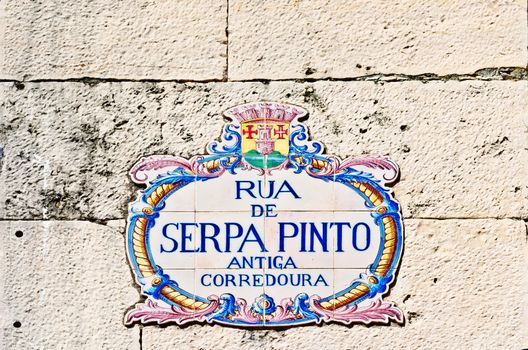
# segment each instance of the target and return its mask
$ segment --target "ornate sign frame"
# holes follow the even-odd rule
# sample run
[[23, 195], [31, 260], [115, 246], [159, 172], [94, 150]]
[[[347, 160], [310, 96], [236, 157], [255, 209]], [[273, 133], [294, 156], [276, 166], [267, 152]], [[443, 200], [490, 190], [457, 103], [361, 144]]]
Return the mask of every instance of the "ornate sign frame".
[[[382, 301], [382, 295], [388, 292], [390, 284], [394, 281], [403, 247], [403, 230], [399, 204], [394, 199], [389, 185], [398, 177], [398, 166], [387, 157], [368, 157], [343, 159], [323, 153], [323, 146], [320, 142], [309, 141], [307, 129], [298, 119], [308, 114], [303, 108], [288, 104], [269, 102], [255, 102], [234, 107], [223, 113], [234, 122], [224, 125], [221, 142], [213, 142], [208, 145], [207, 154], [193, 157], [189, 160], [174, 156], [150, 156], [139, 161], [131, 170], [131, 178], [136, 184], [148, 186], [138, 193], [138, 199], [130, 204], [127, 231], [127, 254], [138, 284], [147, 300], [128, 312], [125, 318], [125, 324], [154, 322], [160, 324], [171, 322], [181, 325], [190, 322], [205, 322], [247, 327], [287, 326], [335, 321], [346, 324], [395, 321], [402, 322], [403, 318], [402, 312], [391, 303]], [[199, 296], [180, 288], [177, 281], [171, 279], [154, 260], [149, 244], [149, 233], [163, 209], [167, 198], [177, 191], [193, 182], [213, 181], [225, 173], [236, 174], [241, 171], [250, 171], [271, 176], [276, 172], [287, 169], [293, 170], [296, 174], [304, 173], [322, 181], [339, 183], [360, 195], [379, 229], [381, 242], [376, 258], [368, 268], [345, 288], [331, 295], [320, 296], [301, 293], [276, 300], [264, 293], [253, 301], [239, 298], [233, 293]], [[241, 126], [260, 121], [276, 125], [278, 130], [289, 130], [287, 155], [272, 161], [268, 158], [249, 158]]]

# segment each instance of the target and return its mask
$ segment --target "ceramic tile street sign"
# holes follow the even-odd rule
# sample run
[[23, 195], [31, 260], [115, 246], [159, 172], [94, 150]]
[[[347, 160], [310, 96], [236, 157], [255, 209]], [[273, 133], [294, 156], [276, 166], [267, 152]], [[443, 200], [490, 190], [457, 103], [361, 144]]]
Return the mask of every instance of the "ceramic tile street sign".
[[402, 312], [391, 303], [381, 300], [395, 277], [402, 250], [403, 236], [399, 206], [387, 186], [397, 178], [399, 168], [387, 157], [365, 157], [344, 159], [324, 154], [322, 144], [309, 140], [306, 127], [298, 120], [307, 114], [302, 107], [272, 102], [257, 102], [234, 107], [223, 113], [233, 121], [224, 126], [221, 141], [208, 144], [207, 154], [185, 159], [175, 156], [150, 156], [139, 161], [131, 171], [133, 182], [147, 186], [130, 206], [127, 233], [128, 258], [147, 302], [138, 305], [126, 315], [126, 323], [141, 322], [169, 323], [206, 322], [242, 326], [286, 326], [334, 321], [344, 323], [402, 321]]

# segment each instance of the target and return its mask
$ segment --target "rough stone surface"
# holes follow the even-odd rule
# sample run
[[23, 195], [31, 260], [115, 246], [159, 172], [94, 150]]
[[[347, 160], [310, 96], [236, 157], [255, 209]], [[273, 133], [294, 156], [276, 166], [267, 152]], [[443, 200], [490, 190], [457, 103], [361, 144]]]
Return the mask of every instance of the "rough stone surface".
[[86, 77], [94, 77], [120, 79], [186, 79], [199, 80], [222, 79], [226, 63], [226, 2], [213, 0], [195, 0], [191, 2], [183, 0], [139, 1], [112, 1], [96, 0], [68, 1], [64, 0], [44, 1], [17, 0], [13, 1], [3, 1], [4, 15], [3, 47], [5, 47], [5, 60], [0, 61], [0, 78], [21, 79], [60, 79]]
[[[138, 300], [138, 293], [133, 285], [131, 273], [125, 260], [124, 237], [124, 221], [112, 222], [105, 226], [87, 222], [59, 221], [36, 222], [23, 221], [0, 222], [0, 300], [1, 349], [139, 349], [139, 327], [127, 328], [122, 324], [125, 310]], [[23, 237], [16, 237], [16, 231], [22, 231]], [[22, 325], [18, 328], [13, 326], [17, 320]]]
[[1, 190], [0, 217], [7, 219], [78, 219], [105, 220], [125, 217], [128, 203], [139, 189], [130, 182], [127, 172], [142, 155], [173, 154], [188, 157], [203, 152], [206, 143], [218, 137], [223, 123], [221, 112], [228, 107], [247, 101], [264, 100], [281, 100], [302, 105], [310, 111], [307, 122], [313, 138], [326, 144], [328, 153], [343, 156], [356, 156], [364, 154], [388, 154], [401, 166], [401, 181], [395, 188], [395, 195], [402, 205], [404, 217], [462, 218], [493, 217], [528, 218], [528, 170], [526, 166], [528, 139], [524, 118], [528, 109], [527, 82], [416, 82], [376, 84], [372, 82], [262, 83], [155, 84], [133, 83], [52, 83], [0, 84], [0, 104]]
[[449, 1], [439, 2], [407, 0], [398, 2], [357, 0], [326, 1], [278, 0], [257, 2], [249, 0], [231, 0], [229, 10], [229, 79], [279, 79], [332, 77], [342, 78], [381, 73], [395, 73], [412, 74], [433, 73], [442, 75], [458, 73], [471, 73], [482, 68], [508, 66], [527, 66], [526, 48], [528, 40], [526, 1]]
[[[528, 349], [528, 33], [526, 0], [442, 1], [406, 0], [396, 2], [357, 0], [145, 0], [131, 1], [81, 0], [0, 0], [0, 349], [124, 349], [143, 350], [182, 349], [263, 350], [420, 349]], [[405, 324], [348, 327], [336, 324], [286, 329], [238, 329], [213, 325], [123, 326], [124, 313], [141, 299], [126, 258], [124, 233], [128, 204], [140, 189], [131, 182], [127, 172], [143, 155], [168, 154], [189, 157], [203, 152], [207, 143], [219, 137], [223, 123], [222, 111], [234, 105], [261, 100], [281, 101], [301, 105], [311, 113], [306, 121], [313, 139], [325, 143], [328, 153], [340, 156], [390, 155], [401, 168], [401, 178], [393, 190], [402, 207], [406, 237], [399, 275], [386, 300], [395, 302], [405, 313]]]
[[405, 251], [396, 284], [387, 300], [392, 300], [405, 312], [405, 326], [398, 325], [370, 327], [359, 325], [350, 328], [336, 324], [317, 327], [283, 330], [245, 330], [197, 325], [181, 329], [174, 327], [161, 328], [147, 327], [143, 329], [143, 350], [183, 348], [190, 349], [285, 349], [373, 349], [522, 349], [528, 345], [528, 334], [523, 313], [528, 301], [525, 293], [518, 293], [528, 287], [522, 277], [526, 268], [527, 245], [525, 240], [526, 230], [524, 223], [519, 220], [480, 220], [407, 220]]

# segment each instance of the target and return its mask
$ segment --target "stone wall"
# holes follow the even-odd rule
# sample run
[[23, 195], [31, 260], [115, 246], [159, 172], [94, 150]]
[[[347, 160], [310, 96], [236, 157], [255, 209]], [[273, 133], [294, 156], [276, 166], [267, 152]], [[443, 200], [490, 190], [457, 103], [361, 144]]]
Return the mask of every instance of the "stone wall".
[[[528, 232], [528, 142], [527, 1], [356, 1], [142, 0], [132, 1], [0, 0], [0, 327], [0, 349], [356, 349], [520, 349], [528, 347]], [[314, 139], [324, 142], [330, 155], [388, 154], [401, 166], [401, 180], [393, 189], [403, 209], [406, 241], [398, 278], [387, 300], [393, 301], [406, 313], [404, 325], [346, 327], [336, 324], [278, 330], [244, 330], [207, 325], [175, 326], [123, 326], [124, 313], [141, 299], [126, 260], [124, 235], [127, 206], [138, 190], [126, 173], [141, 156], [156, 154], [192, 155], [202, 153], [207, 142], [219, 137], [223, 110], [239, 103], [261, 100], [278, 100], [301, 105], [311, 112], [307, 123]]]

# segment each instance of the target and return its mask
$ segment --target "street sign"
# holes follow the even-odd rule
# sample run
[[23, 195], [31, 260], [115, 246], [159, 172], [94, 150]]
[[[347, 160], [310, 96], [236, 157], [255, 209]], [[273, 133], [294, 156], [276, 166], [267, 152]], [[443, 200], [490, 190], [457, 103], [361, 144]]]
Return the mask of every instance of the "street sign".
[[131, 171], [133, 182], [147, 187], [139, 192], [137, 200], [130, 204], [127, 231], [128, 258], [146, 300], [127, 313], [125, 323], [138, 322], [172, 323], [205, 322], [247, 327], [275, 327], [335, 321], [340, 323], [402, 321], [402, 312], [391, 303], [381, 300], [394, 280], [403, 247], [403, 233], [400, 208], [388, 186], [398, 177], [398, 168], [389, 158], [382, 156], [343, 159], [324, 154], [322, 144], [309, 140], [307, 128], [298, 120], [308, 114], [303, 108], [288, 104], [269, 102], [256, 102], [233, 107], [223, 113], [233, 121], [224, 126], [221, 140], [209, 143], [206, 154], [186, 159], [175, 156], [154, 155], [140, 160]]

